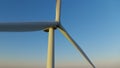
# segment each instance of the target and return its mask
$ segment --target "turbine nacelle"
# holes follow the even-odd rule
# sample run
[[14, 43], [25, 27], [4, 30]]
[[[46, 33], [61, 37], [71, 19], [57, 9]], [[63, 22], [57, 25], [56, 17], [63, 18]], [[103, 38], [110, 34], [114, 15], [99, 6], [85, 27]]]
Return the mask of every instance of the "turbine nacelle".
[[[61, 25], [60, 22], [55, 22], [58, 23], [54, 26], [51, 27], [55, 30]], [[49, 29], [50, 27], [44, 29], [45, 32], [49, 32]]]

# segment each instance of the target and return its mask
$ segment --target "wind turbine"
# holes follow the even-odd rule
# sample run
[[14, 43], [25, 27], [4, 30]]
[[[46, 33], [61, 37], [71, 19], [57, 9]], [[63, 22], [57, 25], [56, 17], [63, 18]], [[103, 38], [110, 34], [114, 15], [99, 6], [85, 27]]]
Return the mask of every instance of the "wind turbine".
[[61, 2], [61, 0], [56, 0], [56, 16], [55, 21], [49, 22], [51, 21], [43, 22], [18, 22], [8, 23], [10, 22], [6, 23], [2, 23], [1, 21], [0, 26], [0, 31], [3, 32], [19, 32], [34, 31], [43, 30], [49, 32], [48, 41], [48, 47], [47, 62], [47, 68], [54, 68], [54, 30], [58, 28], [58, 29], [68, 40], [69, 41], [71, 42], [74, 47], [78, 50], [89, 63], [93, 68], [95, 68], [95, 67], [94, 65], [85, 53], [81, 48], [72, 38], [61, 24], [60, 19]]

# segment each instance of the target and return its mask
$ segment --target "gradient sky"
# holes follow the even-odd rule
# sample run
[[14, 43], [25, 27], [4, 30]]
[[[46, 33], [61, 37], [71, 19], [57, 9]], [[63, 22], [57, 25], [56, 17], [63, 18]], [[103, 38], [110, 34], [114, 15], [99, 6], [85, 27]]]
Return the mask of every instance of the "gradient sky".
[[[120, 16], [120, 0], [62, 0], [61, 18], [61, 22], [68, 32], [74, 39], [83, 49], [96, 66], [98, 68], [120, 68]], [[34, 32], [0, 32], [0, 68], [4, 67], [5, 68], [11, 68], [15, 67], [15, 68], [19, 67], [24, 68], [31, 68], [29, 67], [38, 68], [38, 67], [45, 68], [46, 63], [47, 47], [47, 39], [48, 35], [46, 32], [42, 31], [38, 31]], [[32, 21], [53, 21], [55, 18], [55, 0], [0, 0], [0, 22], [13, 22]], [[64, 37], [57, 29], [55, 32], [55, 58], [56, 68], [76, 68], [83, 67], [90, 68], [88, 63], [79, 53]]]

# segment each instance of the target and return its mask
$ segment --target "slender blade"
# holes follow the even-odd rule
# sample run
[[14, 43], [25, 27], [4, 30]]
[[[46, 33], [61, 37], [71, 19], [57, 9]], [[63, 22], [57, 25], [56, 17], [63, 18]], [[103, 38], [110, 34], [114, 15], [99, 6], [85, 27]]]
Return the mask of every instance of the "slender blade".
[[55, 22], [56, 20], [59, 24], [60, 19], [61, 7], [61, 0], [56, 0], [56, 15]]
[[46, 28], [52, 27], [56, 27], [57, 23], [55, 22], [10, 22], [12, 23], [8, 22], [9, 23], [4, 22], [0, 22], [0, 32], [20, 32], [31, 31], [35, 31], [42, 30]]
[[75, 46], [73, 47], [77, 47], [76, 48], [84, 57], [90, 64], [93, 68], [95, 68], [95, 66], [94, 65], [85, 53], [82, 49], [72, 38], [65, 29], [61, 26], [58, 27], [58, 28], [63, 35]]

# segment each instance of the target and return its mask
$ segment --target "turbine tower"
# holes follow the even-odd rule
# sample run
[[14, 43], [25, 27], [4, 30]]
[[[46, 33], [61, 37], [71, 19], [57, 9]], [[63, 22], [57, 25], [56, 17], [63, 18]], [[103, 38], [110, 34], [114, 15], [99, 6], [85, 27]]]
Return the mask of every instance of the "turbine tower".
[[3, 32], [19, 32], [34, 31], [43, 30], [48, 32], [49, 33], [48, 36], [49, 34], [48, 39], [48, 49], [47, 60], [47, 64], [46, 68], [54, 68], [54, 63], [55, 65], [54, 60], [54, 30], [58, 28], [59, 31], [67, 38], [70, 43], [71, 41], [71, 43], [82, 55], [88, 62], [93, 68], [95, 68], [95, 67], [94, 65], [82, 49], [72, 38], [64, 28], [61, 24], [60, 17], [61, 13], [60, 15], [61, 5], [61, 0], [56, 0], [56, 14], [55, 21], [38, 22], [14, 22], [8, 23], [10, 22], [6, 23], [2, 22], [0, 24], [0, 31]]

